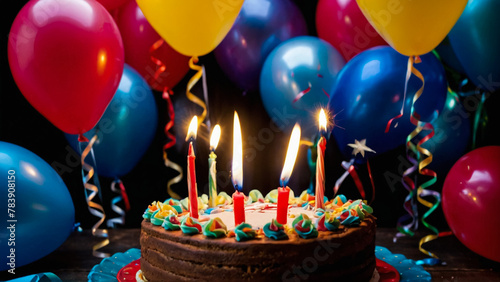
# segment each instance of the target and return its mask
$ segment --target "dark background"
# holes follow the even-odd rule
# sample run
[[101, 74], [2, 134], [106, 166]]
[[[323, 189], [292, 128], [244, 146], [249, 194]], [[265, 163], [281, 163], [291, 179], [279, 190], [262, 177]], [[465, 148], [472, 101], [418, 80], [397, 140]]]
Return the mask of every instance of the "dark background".
[[[17, 13], [27, 1], [9, 1], [11, 5], [2, 9], [4, 22], [1, 33], [2, 43], [1, 65], [2, 69], [0, 96], [0, 140], [18, 145], [31, 151], [52, 165], [61, 164], [70, 169], [58, 171], [72, 195], [76, 213], [76, 221], [84, 228], [90, 228], [98, 219], [89, 213], [85, 199], [80, 166], [73, 150], [69, 147], [63, 132], [55, 127], [32, 107], [19, 91], [11, 76], [7, 58], [7, 46], [9, 29]], [[237, 111], [240, 117], [244, 141], [257, 136], [262, 128], [269, 128], [272, 122], [264, 109], [258, 92], [245, 93], [227, 79], [211, 53], [200, 58], [200, 63], [206, 66], [209, 100], [209, 111], [211, 124], [221, 123], [223, 135], [217, 151], [218, 158], [219, 184], [218, 190], [231, 194], [234, 190], [229, 180], [230, 162], [232, 154], [232, 131], [233, 111]], [[167, 193], [167, 181], [177, 174], [163, 165], [162, 147], [167, 140], [162, 130], [167, 121], [166, 103], [161, 98], [161, 92], [154, 92], [159, 112], [159, 125], [153, 142], [138, 165], [122, 179], [131, 202], [131, 209], [126, 216], [125, 228], [138, 228], [143, 211], [154, 200], [164, 200], [169, 197]], [[385, 176], [389, 174], [393, 176], [401, 175], [402, 161], [405, 157], [405, 147], [401, 146], [391, 151], [369, 159], [376, 190], [375, 200], [372, 204], [379, 226], [389, 227], [396, 226], [397, 219], [404, 214], [403, 201], [408, 193], [399, 182], [388, 183]], [[278, 186], [290, 132], [279, 132], [271, 136], [265, 136], [271, 142], [252, 147], [258, 151], [254, 159], [246, 159], [244, 163], [244, 192], [248, 193], [252, 189], [259, 189], [265, 194]], [[183, 135], [192, 116], [201, 113], [200, 108], [186, 99], [185, 92], [187, 82], [194, 72], [190, 72], [174, 89], [173, 99], [176, 111], [177, 145], [169, 150], [169, 157], [185, 168], [187, 148]], [[500, 145], [494, 133], [499, 128], [498, 94], [492, 93], [484, 104], [488, 115], [487, 126], [479, 134], [477, 146]], [[208, 194], [207, 179], [208, 138], [210, 134], [206, 128], [201, 128], [197, 142], [197, 175], [199, 194]], [[337, 150], [335, 140], [331, 137], [326, 154], [326, 195], [331, 197], [335, 181], [344, 171], [340, 165], [343, 158]], [[307, 164], [307, 147], [301, 146], [297, 162], [289, 184], [297, 195], [308, 187], [310, 174]], [[307, 22], [310, 35], [316, 36], [314, 18], [317, 1], [307, 0], [295, 0]], [[105, 209], [108, 219], [117, 216], [110, 208], [111, 198], [117, 196], [109, 190], [112, 179], [99, 177]], [[367, 192], [367, 200], [372, 197], [370, 182], [366, 165], [358, 165], [357, 171]], [[353, 198], [360, 198], [352, 178], [348, 177], [339, 192]], [[429, 219], [441, 229], [448, 228], [439, 208]], [[182, 197], [187, 197], [186, 178], [172, 188]], [[430, 188], [440, 192], [446, 173], [442, 172], [438, 177], [438, 182]], [[202, 91], [200, 82], [192, 91], [201, 97]], [[468, 107], [472, 117], [475, 108]]]

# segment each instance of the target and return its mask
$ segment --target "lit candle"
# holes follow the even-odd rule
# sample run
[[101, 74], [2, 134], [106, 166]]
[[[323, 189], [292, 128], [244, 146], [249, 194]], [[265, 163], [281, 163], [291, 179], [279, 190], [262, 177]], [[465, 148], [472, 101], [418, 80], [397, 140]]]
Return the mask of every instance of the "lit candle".
[[325, 178], [324, 159], [324, 155], [326, 147], [326, 131], [327, 123], [326, 114], [322, 108], [319, 114], [319, 126], [320, 138], [317, 144], [316, 174], [315, 197], [315, 209], [321, 208], [322, 210], [324, 207], [324, 196]]
[[234, 216], [235, 222], [235, 226], [245, 222], [245, 215], [244, 208], [245, 198], [242, 192], [243, 177], [242, 162], [242, 140], [241, 129], [239, 119], [237, 112], [235, 112], [234, 115], [233, 138], [233, 149], [232, 172], [232, 181], [236, 192], [232, 195], [233, 201]]
[[208, 163], [209, 165], [209, 207], [216, 207], [217, 190], [216, 177], [216, 157], [215, 150], [219, 142], [221, 131], [220, 127], [217, 123], [214, 128], [211, 134], [210, 145], [210, 151]]
[[281, 175], [280, 179], [280, 183], [281, 187], [278, 188], [277, 218], [275, 219], [281, 224], [286, 224], [287, 222], [289, 195], [290, 188], [287, 186], [298, 152], [300, 141], [301, 130], [299, 125], [295, 124], [291, 135], [287, 152], [283, 169]]
[[196, 138], [198, 122], [197, 121], [197, 116], [194, 116], [189, 126], [188, 133], [186, 137], [186, 141], [190, 140], [189, 141], [189, 147], [187, 161], [188, 161], [187, 165], [188, 173], [187, 181], [188, 187], [188, 194], [190, 206], [190, 216], [194, 218], [198, 218], [198, 206], [197, 185], [196, 181], [195, 160], [195, 156], [193, 146], [193, 142]]

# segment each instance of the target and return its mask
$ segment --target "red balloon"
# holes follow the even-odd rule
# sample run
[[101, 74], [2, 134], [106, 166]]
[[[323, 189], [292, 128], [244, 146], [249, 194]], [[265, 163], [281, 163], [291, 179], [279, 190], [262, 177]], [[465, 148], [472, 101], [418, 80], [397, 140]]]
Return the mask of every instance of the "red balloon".
[[380, 36], [366, 19], [359, 8], [356, 0], [319, 0], [316, 11], [316, 26], [318, 37], [324, 39], [336, 48], [342, 55], [347, 62], [357, 54], [365, 50], [375, 46], [388, 45]]
[[497, 210], [500, 200], [500, 146], [487, 146], [473, 150], [462, 157], [456, 162], [447, 175], [444, 184], [442, 194], [442, 204], [445, 217], [451, 229], [457, 238], [468, 248], [478, 254], [492, 260], [500, 262], [500, 243], [498, 239], [500, 232], [500, 222]]
[[57, 127], [68, 134], [81, 134], [93, 128], [103, 114], [118, 87], [124, 67], [124, 56], [122, 40], [118, 29], [112, 17], [104, 7], [94, 0], [73, 0], [69, 1], [51, 0], [31, 0], [23, 7], [15, 18], [9, 35], [8, 58], [12, 74], [21, 92], [31, 105]]
[[135, 3], [135, 0], [96, 0], [99, 2], [109, 11], [113, 11], [113, 10], [118, 8], [122, 6], [126, 3], [130, 1], [134, 1]]
[[[152, 88], [159, 91], [163, 91], [164, 87], [173, 88], [187, 73], [189, 69], [189, 57], [180, 54], [172, 48], [165, 42], [157, 49], [150, 53], [150, 49], [154, 43], [161, 39], [160, 35], [155, 31], [146, 19], [135, 1], [130, 1], [118, 10], [117, 23], [123, 38], [125, 54], [125, 62], [137, 71], [148, 83]], [[156, 70], [160, 67], [152, 61], [151, 54], [165, 65], [165, 71], [161, 73], [157, 79], [154, 78]]]

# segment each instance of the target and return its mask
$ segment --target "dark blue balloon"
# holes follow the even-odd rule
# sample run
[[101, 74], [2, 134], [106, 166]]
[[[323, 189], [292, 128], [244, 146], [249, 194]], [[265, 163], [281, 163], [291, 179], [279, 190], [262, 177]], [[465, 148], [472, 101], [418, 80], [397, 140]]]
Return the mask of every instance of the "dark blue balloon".
[[246, 0], [234, 24], [229, 32], [224, 39], [214, 51], [215, 56], [218, 63], [226, 75], [236, 84], [244, 90], [257, 90], [259, 85], [259, 77], [263, 63], [270, 52], [279, 44], [288, 39], [298, 36], [307, 35], [307, 26], [304, 18], [298, 7], [290, 0]]
[[[328, 101], [328, 96], [332, 91], [336, 83], [337, 75], [345, 64], [345, 60], [335, 48], [324, 40], [310, 36], [300, 36], [288, 40], [277, 46], [268, 56], [262, 69], [260, 80], [260, 92], [262, 101], [266, 111], [274, 122], [284, 131], [290, 131], [296, 122], [300, 123], [302, 131], [302, 139], [313, 140], [318, 132], [318, 112], [320, 107], [326, 108]], [[301, 98], [300, 94], [303, 90], [305, 94]]]
[[[141, 159], [153, 140], [156, 130], [158, 122], [158, 113], [153, 93], [146, 81], [132, 68], [125, 63], [124, 71], [117, 91], [102, 117], [94, 128], [84, 134], [90, 140], [97, 132], [98, 140], [93, 146], [96, 163], [95, 169], [99, 175], [110, 177], [120, 177], [130, 172]], [[73, 149], [79, 152], [79, 147], [77, 135], [66, 134], [66, 137]]]
[[[422, 144], [422, 147], [429, 150], [433, 155], [433, 159], [428, 167], [438, 173], [438, 176], [445, 176], [457, 160], [461, 158], [467, 151], [469, 144], [471, 133], [471, 123], [469, 118], [470, 114], [464, 108], [457, 95], [449, 93], [442, 112], [436, 120], [432, 122], [436, 134], [430, 139]], [[417, 141], [431, 131], [425, 131], [418, 135], [416, 139]]]
[[[42, 159], [30, 151], [16, 145], [0, 141], [0, 170], [3, 175], [2, 188], [0, 192], [0, 199], [3, 212], [1, 217], [0, 228], [0, 271], [8, 270], [12, 266], [16, 268], [35, 261], [51, 253], [64, 243], [73, 230], [75, 210], [71, 196], [64, 182], [54, 169]], [[14, 265], [9, 265], [12, 261]]]
[[[339, 75], [336, 86], [329, 99], [329, 109], [335, 117], [335, 126], [332, 133], [343, 155], [347, 158], [351, 158], [353, 149], [347, 145], [357, 140], [367, 139], [366, 145], [380, 154], [395, 148], [405, 143], [406, 137], [416, 128], [410, 121], [410, 111], [416, 91], [422, 86], [420, 79], [412, 75], [409, 81], [403, 117], [395, 120], [388, 133], [384, 131], [389, 120], [399, 114], [403, 101], [408, 58], [400, 54], [391, 47], [385, 46], [371, 48], [360, 53], [348, 62]], [[447, 86], [444, 69], [438, 58], [434, 54], [430, 53], [421, 56], [421, 63], [414, 65], [424, 75], [425, 85], [423, 93], [414, 105], [415, 111], [423, 121], [431, 121], [436, 111], [441, 111], [446, 100]], [[376, 154], [368, 153], [368, 158]]]
[[500, 88], [500, 38], [499, 34], [500, 26], [500, 18], [498, 14], [500, 10], [500, 1], [496, 0], [470, 0], [460, 17], [448, 35], [452, 47], [468, 77], [477, 86], [485, 90], [492, 92]]
[[441, 59], [444, 65], [445, 65], [457, 72], [461, 74], [465, 74], [465, 72], [451, 45], [450, 41], [448, 37], [446, 37], [435, 49], [436, 53], [437, 52]]

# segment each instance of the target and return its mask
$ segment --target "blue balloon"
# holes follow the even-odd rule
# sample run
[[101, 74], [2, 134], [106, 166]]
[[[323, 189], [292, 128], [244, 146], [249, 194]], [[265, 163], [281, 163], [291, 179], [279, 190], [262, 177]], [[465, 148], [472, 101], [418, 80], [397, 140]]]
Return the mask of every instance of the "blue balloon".
[[452, 47], [468, 77], [476, 86], [488, 91], [492, 92], [500, 88], [500, 37], [498, 32], [500, 28], [500, 17], [497, 15], [500, 10], [500, 1], [496, 0], [469, 0], [469, 1], [463, 12], [455, 25], [448, 35]]
[[320, 107], [326, 108], [330, 94], [335, 86], [338, 74], [345, 64], [345, 60], [335, 48], [325, 41], [316, 37], [308, 36], [300, 36], [288, 40], [280, 44], [269, 54], [263, 66], [260, 78], [260, 88], [261, 98], [266, 111], [279, 128], [289, 132], [296, 122], [300, 123], [302, 130], [302, 139], [313, 140], [318, 132], [318, 119], [317, 114]]
[[[153, 140], [156, 130], [158, 122], [158, 113], [152, 90], [144, 79], [132, 68], [125, 63], [123, 74], [119, 85], [117, 91], [102, 117], [94, 128], [83, 135], [89, 139], [98, 133], [98, 140], [93, 146], [96, 163], [95, 169], [99, 175], [116, 178], [122, 176], [130, 172], [141, 159]], [[78, 135], [65, 134], [66, 138], [75, 151], [79, 152]]]
[[[349, 160], [352, 156], [353, 148], [347, 145], [367, 138], [366, 145], [377, 152], [364, 155], [369, 157], [383, 153], [405, 143], [406, 137], [416, 128], [410, 121], [410, 111], [416, 91], [422, 86], [420, 79], [412, 75], [408, 83], [407, 96], [405, 102], [404, 116], [395, 120], [388, 133], [384, 131], [389, 120], [399, 114], [403, 101], [408, 58], [400, 54], [390, 46], [371, 48], [360, 53], [349, 61], [339, 75], [336, 87], [329, 99], [329, 109], [335, 117], [335, 126], [332, 133], [343, 155]], [[423, 75], [425, 82], [425, 87], [423, 93], [414, 105], [415, 112], [421, 116], [420, 120], [430, 122], [437, 111], [441, 111], [446, 100], [447, 86], [443, 65], [434, 54], [430, 53], [421, 56], [421, 63], [414, 65]]]
[[250, 91], [259, 89], [259, 76], [265, 60], [269, 53], [279, 44], [288, 39], [298, 36], [307, 35], [307, 26], [304, 18], [298, 7], [290, 0], [246, 0], [235, 22], [227, 35], [214, 51], [216, 59], [221, 68], [228, 77], [237, 85], [242, 89]]
[[73, 230], [75, 211], [71, 196], [64, 182], [54, 169], [42, 159], [30, 151], [14, 144], [0, 141], [0, 171], [3, 175], [3, 182], [0, 197], [3, 209], [0, 225], [0, 243], [0, 271], [16, 268], [33, 262], [47, 255], [63, 244]]
[[[471, 135], [471, 123], [469, 118], [470, 114], [464, 108], [456, 94], [449, 93], [442, 112], [436, 120], [431, 123], [434, 127], [435, 135], [430, 139], [423, 143], [422, 147], [429, 150], [433, 155], [433, 159], [428, 167], [434, 170], [440, 175], [445, 176], [457, 160], [461, 158], [467, 151]], [[417, 140], [423, 137], [431, 131], [425, 131], [417, 136]]]

